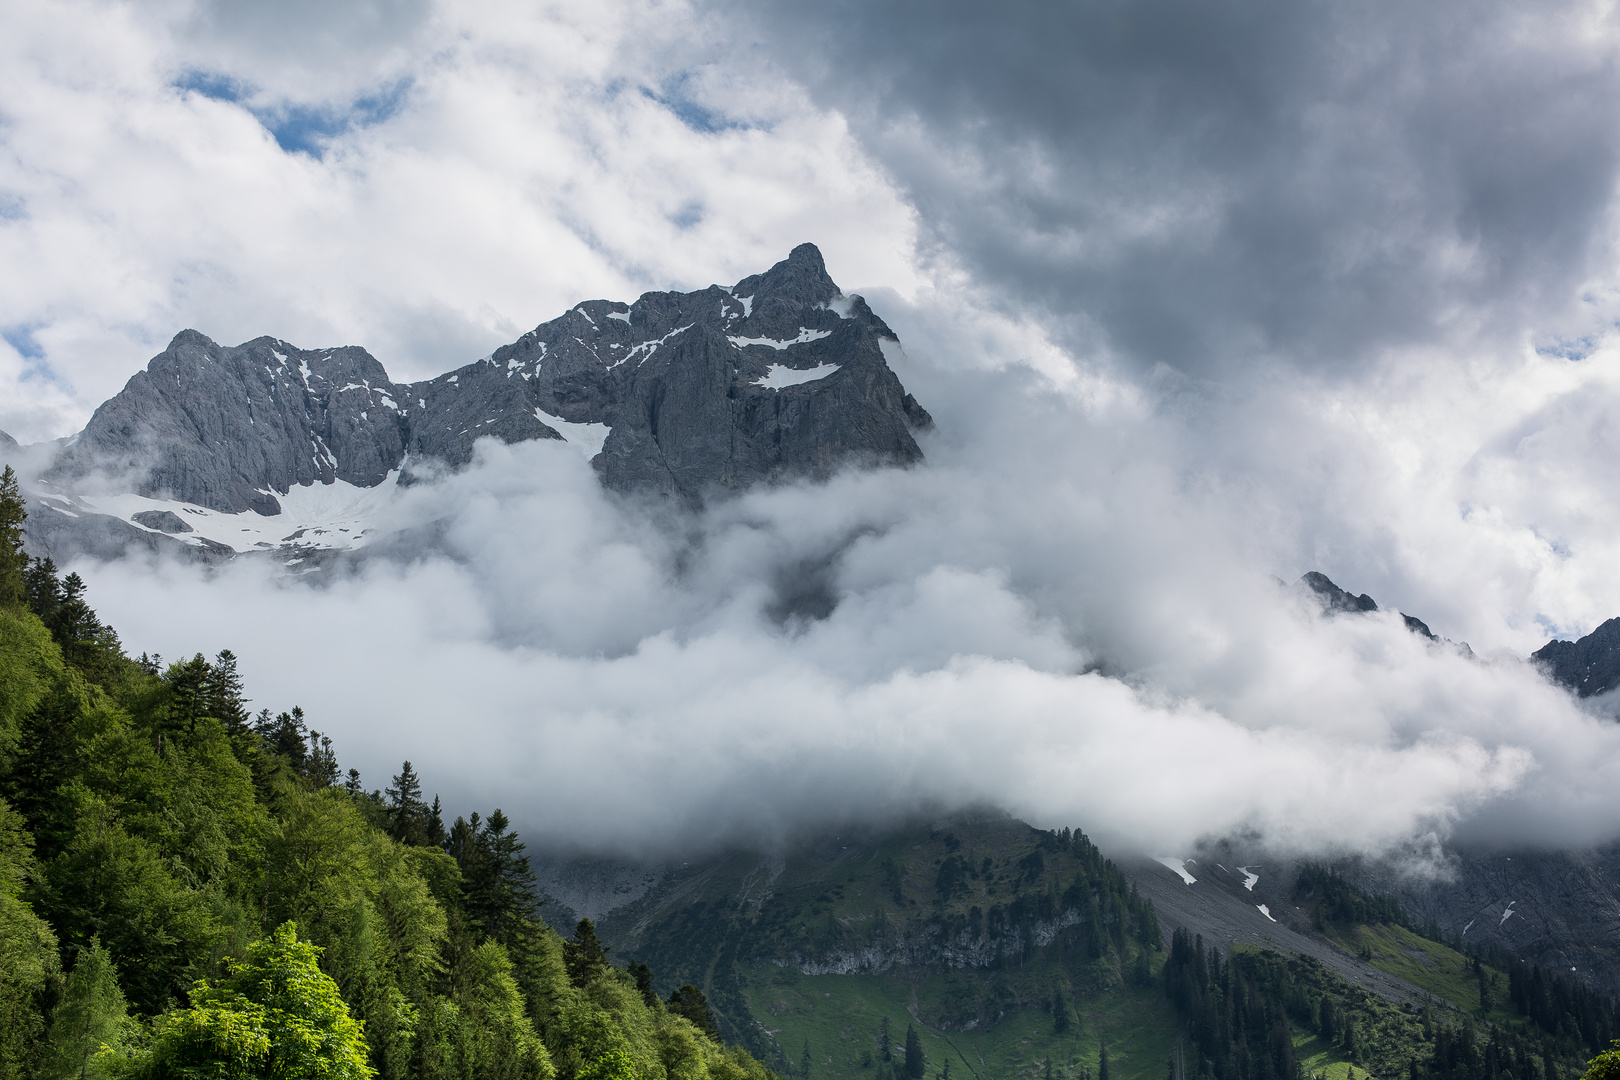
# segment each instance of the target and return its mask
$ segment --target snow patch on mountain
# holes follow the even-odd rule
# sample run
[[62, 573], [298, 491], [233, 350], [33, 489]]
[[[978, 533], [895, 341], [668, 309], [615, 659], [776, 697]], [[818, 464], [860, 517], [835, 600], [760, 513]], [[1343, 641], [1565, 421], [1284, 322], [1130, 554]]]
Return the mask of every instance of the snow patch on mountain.
[[600, 452], [611, 429], [606, 423], [579, 423], [567, 421], [536, 408], [535, 413], [537, 419], [558, 431], [568, 443], [578, 449], [588, 459], [595, 457]]
[[237, 552], [262, 551], [288, 546], [333, 550], [356, 550], [377, 537], [376, 518], [395, 500], [400, 470], [393, 470], [381, 485], [365, 488], [340, 480], [327, 484], [295, 485], [286, 493], [270, 492], [282, 506], [279, 515], [266, 516], [250, 511], [230, 514], [183, 502], [128, 494], [79, 496], [73, 503], [90, 512], [114, 516], [145, 532], [162, 532], [136, 520], [136, 515], [168, 511], [191, 528], [191, 532], [171, 536], [180, 543], [203, 547], [205, 541], [223, 545]]
[[808, 369], [797, 369], [774, 363], [765, 375], [754, 381], [754, 385], [776, 390], [826, 378], [840, 370], [841, 365], [824, 363]]

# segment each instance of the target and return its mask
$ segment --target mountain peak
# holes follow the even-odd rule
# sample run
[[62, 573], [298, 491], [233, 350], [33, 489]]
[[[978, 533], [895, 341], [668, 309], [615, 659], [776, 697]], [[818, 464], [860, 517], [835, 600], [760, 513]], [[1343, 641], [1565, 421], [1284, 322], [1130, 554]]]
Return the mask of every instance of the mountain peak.
[[743, 279], [732, 290], [735, 295], [756, 297], [757, 302], [771, 299], [801, 304], [825, 304], [842, 294], [829, 275], [819, 248], [811, 243], [803, 243], [794, 248], [786, 259], [777, 263], [764, 273]]
[[184, 346], [190, 346], [206, 350], [218, 347], [217, 343], [196, 329], [187, 328], [180, 331], [172, 338], [165, 351], [173, 352]]

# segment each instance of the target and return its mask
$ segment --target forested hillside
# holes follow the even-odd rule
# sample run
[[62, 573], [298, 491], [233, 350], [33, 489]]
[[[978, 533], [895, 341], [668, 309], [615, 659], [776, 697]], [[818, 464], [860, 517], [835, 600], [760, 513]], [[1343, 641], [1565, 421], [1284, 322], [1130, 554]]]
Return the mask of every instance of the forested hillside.
[[661, 1001], [650, 968], [616, 969], [587, 922], [566, 941], [537, 918], [533, 883], [523, 844], [498, 808], [445, 823], [438, 799], [427, 802], [409, 761], [385, 789], [368, 791], [299, 709], [250, 715], [233, 655], [130, 659], [88, 603], [86, 583], [22, 552], [26, 516], [9, 467], [0, 480], [0, 1079], [84, 1077], [350, 1077], [567, 1080], [769, 1080], [769, 1072], [744, 1050], [723, 1046], [701, 992], [683, 986]]

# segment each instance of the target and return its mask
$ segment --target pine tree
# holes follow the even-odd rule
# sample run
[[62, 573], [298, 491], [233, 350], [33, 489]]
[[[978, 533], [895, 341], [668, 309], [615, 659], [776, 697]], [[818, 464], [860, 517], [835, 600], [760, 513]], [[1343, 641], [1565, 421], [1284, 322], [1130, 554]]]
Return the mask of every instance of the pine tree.
[[812, 1067], [812, 1060], [807, 1038], [802, 1049], [799, 1070], [799, 1080], [810, 1080]]
[[903, 1071], [903, 1075], [910, 1080], [923, 1080], [926, 1070], [925, 1059], [920, 1040], [913, 1026], [908, 1023]]
[[1104, 1039], [1100, 1044], [1098, 1072], [1098, 1080], [1110, 1080], [1110, 1068], [1106, 1042]]
[[592, 921], [586, 918], [580, 920], [571, 939], [563, 943], [564, 961], [571, 984], [584, 988], [599, 974], [607, 970], [607, 953], [611, 950], [598, 939]]
[[472, 839], [476, 854], [469, 866], [462, 866], [467, 913], [477, 927], [512, 951], [520, 953], [529, 948], [536, 933], [535, 912], [539, 905], [534, 875], [525, 853], [525, 846], [509, 828], [509, 820], [498, 807], [490, 815], [481, 828], [475, 828]]
[[[426, 823], [426, 846], [441, 847], [445, 844], [447, 837], [444, 827], [440, 797], [436, 794], [429, 810]], [[359, 776], [355, 770], [350, 770], [354, 775]]]
[[250, 723], [250, 714], [247, 709], [237, 658], [231, 650], [225, 649], [217, 654], [202, 683], [202, 692], [205, 714], [220, 720], [235, 739], [247, 731]]
[[401, 773], [394, 776], [392, 785], [384, 790], [388, 800], [389, 832], [393, 838], [404, 843], [420, 846], [425, 843], [425, 823], [427, 808], [421, 797], [420, 781], [409, 760], [403, 762]]
[[1064, 1034], [1069, 1030], [1070, 1024], [1069, 1007], [1060, 987], [1054, 993], [1052, 1003], [1052, 1011], [1054, 1019], [1054, 1034]]
[[[364, 789], [359, 770], [352, 767], [348, 770], [344, 785], [345, 790], [353, 799], [364, 795]], [[441, 846], [447, 841], [441, 840]]]
[[28, 567], [28, 558], [23, 552], [24, 524], [28, 516], [12, 466], [7, 465], [0, 473], [0, 605], [22, 603], [28, 598], [24, 573]]
[[650, 1009], [655, 1009], [658, 1004], [658, 998], [655, 990], [653, 973], [649, 965], [638, 960], [632, 960], [627, 970], [631, 974], [644, 1001]]
[[887, 1016], [883, 1016], [880, 1020], [880, 1030], [879, 1039], [881, 1060], [887, 1063], [892, 1060], [892, 1038], [889, 1020]]
[[716, 1020], [705, 995], [697, 988], [691, 984], [684, 984], [672, 993], [667, 1003], [671, 1012], [687, 1019], [717, 1043], [722, 1042]]
[[329, 787], [336, 783], [341, 770], [336, 757], [331, 738], [311, 729], [308, 734], [309, 750], [306, 760], [305, 775], [319, 788]]
[[57, 569], [50, 557], [32, 560], [23, 571], [28, 604], [37, 616], [48, 625], [61, 601], [61, 584], [57, 576]]
[[308, 736], [302, 709], [296, 705], [290, 712], [283, 712], [272, 718], [268, 709], [261, 710], [254, 725], [270, 752], [284, 760], [295, 772], [302, 773], [306, 764], [308, 750], [307, 741]]

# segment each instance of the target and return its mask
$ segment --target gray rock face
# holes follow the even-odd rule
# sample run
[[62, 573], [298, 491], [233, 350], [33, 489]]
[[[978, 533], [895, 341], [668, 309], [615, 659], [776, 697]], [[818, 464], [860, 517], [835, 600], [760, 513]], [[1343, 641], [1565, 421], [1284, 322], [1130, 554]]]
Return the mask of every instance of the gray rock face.
[[1552, 641], [1531, 655], [1552, 680], [1568, 688], [1583, 698], [1601, 694], [1620, 686], [1620, 617], [1605, 622], [1590, 634], [1574, 642], [1559, 640]]
[[[912, 433], [933, 423], [887, 365], [881, 342], [896, 336], [858, 297], [845, 299], [826, 272], [818, 249], [806, 243], [765, 274], [692, 293], [646, 293], [632, 305], [602, 301], [585, 302], [483, 360], [434, 382], [461, 379], [461, 393], [478, 402], [485, 424], [510, 415], [521, 391], [530, 410], [574, 424], [602, 424], [610, 431], [594, 465], [609, 488], [649, 491], [695, 503], [714, 490], [737, 490], [786, 475], [822, 477], [846, 464], [907, 464], [922, 458]], [[426, 440], [420, 449], [454, 462], [470, 453], [470, 446]], [[533, 437], [553, 429], [525, 416]]]
[[1432, 920], [1448, 935], [1459, 935], [1466, 945], [1498, 944], [1512, 954], [1566, 974], [1611, 994], [1620, 989], [1620, 901], [1613, 884], [1620, 872], [1620, 844], [1575, 851], [1462, 851], [1453, 859], [1451, 879], [1426, 883], [1408, 880], [1394, 874], [1366, 879], [1363, 884], [1377, 891], [1395, 891], [1411, 915], [1421, 922]]
[[397, 398], [403, 394], [373, 357], [355, 346], [306, 352], [271, 338], [260, 338], [234, 348], [223, 347], [190, 329], [181, 333], [113, 398], [103, 404], [50, 471], [51, 483], [70, 484], [94, 471], [126, 475], [135, 494], [173, 498], [225, 512], [277, 513], [280, 507], [272, 492], [284, 493], [293, 485], [344, 480], [359, 486], [374, 486], [400, 464], [409, 427]]
[[133, 513], [131, 520], [150, 529], [169, 534], [178, 534], [194, 532], [193, 527], [171, 511], [154, 510]]
[[15, 448], [19, 446], [16, 440], [4, 431], [0, 431], [0, 448]]
[[1310, 589], [1321, 601], [1326, 611], [1333, 613], [1350, 613], [1373, 612], [1379, 610], [1376, 602], [1366, 593], [1356, 596], [1338, 586], [1325, 575], [1316, 571], [1311, 571], [1302, 576], [1300, 583]]
[[[1311, 571], [1302, 576], [1298, 584], [1311, 592], [1322, 605], [1325, 614], [1351, 614], [1375, 612], [1380, 608], [1369, 594], [1354, 595], [1337, 585], [1322, 573]], [[1431, 641], [1440, 642], [1445, 641], [1434, 634], [1425, 622], [1413, 616], [1400, 613], [1407, 630]], [[1464, 642], [1460, 647], [1472, 653]]]
[[554, 426], [589, 425], [606, 441], [593, 461], [605, 484], [619, 491], [646, 491], [695, 504], [708, 495], [786, 476], [824, 477], [845, 464], [909, 464], [923, 457], [912, 433], [932, 423], [887, 365], [881, 342], [895, 335], [858, 297], [843, 298], [814, 245], [804, 244], [764, 274], [693, 293], [648, 293], [632, 304], [587, 301], [479, 361], [423, 383], [395, 385], [379, 362], [358, 347], [306, 351], [267, 337], [231, 349], [186, 330], [99, 410], [50, 470], [48, 482], [68, 490], [93, 471], [121, 475], [135, 494], [171, 498], [228, 513], [278, 514], [277, 493], [315, 482], [374, 486], [412, 459], [438, 459], [456, 467], [470, 461], [476, 440], [490, 435], [507, 443], [565, 436]]

